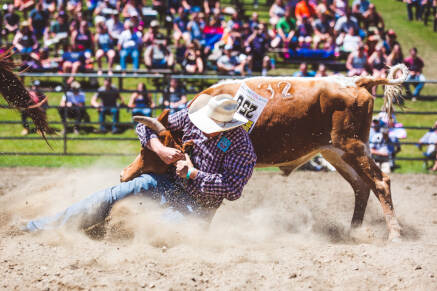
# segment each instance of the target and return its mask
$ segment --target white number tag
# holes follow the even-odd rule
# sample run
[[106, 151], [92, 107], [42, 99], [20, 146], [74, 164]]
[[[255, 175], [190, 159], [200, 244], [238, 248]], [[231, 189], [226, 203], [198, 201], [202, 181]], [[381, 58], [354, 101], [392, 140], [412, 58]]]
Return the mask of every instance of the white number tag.
[[244, 82], [240, 87], [233, 99], [239, 103], [238, 112], [249, 120], [243, 127], [249, 134], [255, 125], [264, 108], [268, 101], [268, 99], [263, 97], [259, 95], [255, 92], [250, 89]]

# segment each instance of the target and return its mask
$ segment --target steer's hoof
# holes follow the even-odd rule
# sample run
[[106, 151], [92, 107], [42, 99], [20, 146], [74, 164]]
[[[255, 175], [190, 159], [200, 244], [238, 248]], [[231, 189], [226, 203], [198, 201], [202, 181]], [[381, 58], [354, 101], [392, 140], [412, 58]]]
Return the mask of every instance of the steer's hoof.
[[397, 232], [391, 233], [389, 235], [388, 241], [394, 243], [401, 243], [402, 241], [402, 239], [400, 233]]

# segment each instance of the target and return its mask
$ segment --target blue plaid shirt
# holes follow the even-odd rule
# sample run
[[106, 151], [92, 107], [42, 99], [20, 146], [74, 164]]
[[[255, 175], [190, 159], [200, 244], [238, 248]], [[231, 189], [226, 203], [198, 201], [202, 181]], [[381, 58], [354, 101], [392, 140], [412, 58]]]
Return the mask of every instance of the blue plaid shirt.
[[[201, 206], [215, 208], [219, 207], [224, 198], [231, 200], [237, 200], [241, 195], [242, 191], [252, 174], [256, 161], [256, 155], [253, 147], [247, 132], [240, 127], [226, 131], [215, 137], [211, 138], [207, 138], [189, 119], [187, 109], [185, 109], [169, 116], [169, 124], [168, 129], [174, 132], [182, 133], [182, 142], [194, 141], [194, 147], [190, 157], [194, 167], [199, 171], [195, 179], [186, 180], [176, 175], [174, 169], [171, 170], [171, 174], [177, 184], [181, 185], [190, 195], [192, 195]], [[157, 138], [156, 133], [142, 124], [138, 124], [136, 131], [139, 137], [142, 146], [146, 146], [151, 138]]]

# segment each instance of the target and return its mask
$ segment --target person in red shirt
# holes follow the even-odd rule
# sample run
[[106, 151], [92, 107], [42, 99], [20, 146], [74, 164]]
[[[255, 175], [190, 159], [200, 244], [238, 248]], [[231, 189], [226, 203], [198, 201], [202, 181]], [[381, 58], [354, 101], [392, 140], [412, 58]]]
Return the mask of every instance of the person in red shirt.
[[302, 22], [302, 19], [304, 16], [310, 19], [314, 19], [317, 15], [316, 10], [316, 5], [308, 0], [302, 0], [296, 5], [295, 14], [296, 17], [299, 22]]
[[[423, 60], [417, 55], [417, 48], [414, 47], [410, 49], [410, 56], [404, 60], [404, 62], [410, 71], [410, 74], [407, 81], [414, 81], [414, 83], [410, 83], [406, 85], [407, 95], [412, 97], [412, 101], [415, 101], [418, 96], [420, 96], [420, 93], [424, 86], [425, 77], [422, 73], [423, 68], [424, 64]], [[415, 88], [414, 92], [411, 95], [410, 86], [412, 84]]]
[[[40, 82], [39, 80], [35, 80], [32, 84], [32, 88], [29, 90], [29, 94], [33, 100], [34, 104], [37, 104], [43, 101], [45, 101], [41, 104], [40, 108], [45, 111], [48, 106], [48, 105], [45, 94], [40, 90]], [[28, 111], [24, 110], [22, 111], [21, 112], [21, 117], [23, 129], [21, 133], [23, 135], [28, 135], [30, 132], [29, 124], [27, 120], [30, 116], [29, 117]]]

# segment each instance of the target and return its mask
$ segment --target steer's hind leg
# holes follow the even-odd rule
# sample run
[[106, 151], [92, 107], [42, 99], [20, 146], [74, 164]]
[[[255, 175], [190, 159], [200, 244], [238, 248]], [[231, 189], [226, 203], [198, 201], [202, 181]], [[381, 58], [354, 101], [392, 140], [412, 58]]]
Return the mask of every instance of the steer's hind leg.
[[353, 215], [351, 223], [351, 227], [357, 227], [361, 226], [364, 216], [370, 192], [370, 188], [363, 180], [354, 169], [343, 160], [341, 156], [344, 154], [344, 150], [333, 148], [329, 149], [322, 152], [323, 157], [335, 167], [337, 171], [343, 178], [349, 182], [354, 191], [355, 197], [355, 203]]
[[384, 213], [389, 232], [389, 240], [398, 239], [400, 236], [401, 228], [395, 215], [391, 194], [390, 185], [390, 179], [387, 175], [383, 173], [370, 156], [366, 145], [362, 141], [353, 139], [347, 141], [341, 148], [346, 152], [342, 155], [342, 159], [349, 164], [368, 185], [373, 191], [380, 202]]

